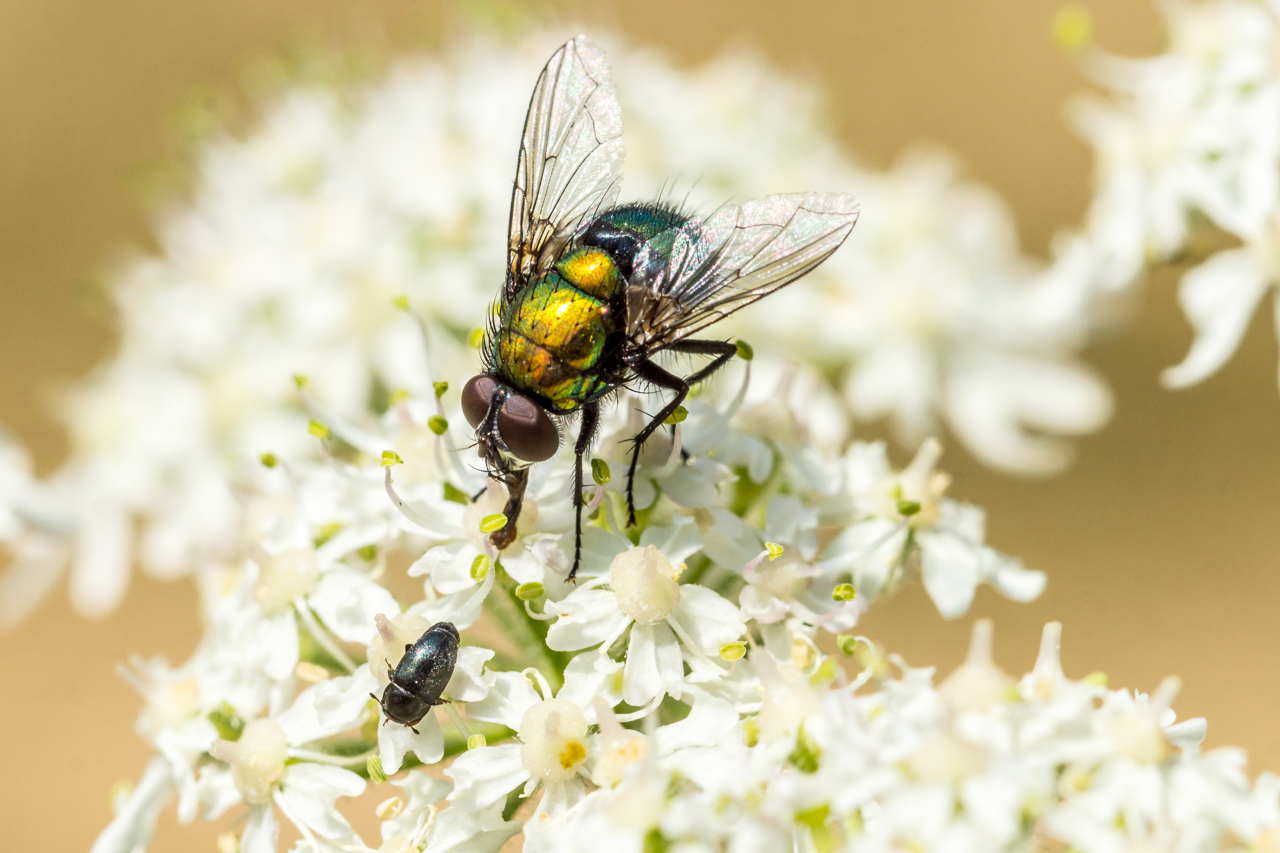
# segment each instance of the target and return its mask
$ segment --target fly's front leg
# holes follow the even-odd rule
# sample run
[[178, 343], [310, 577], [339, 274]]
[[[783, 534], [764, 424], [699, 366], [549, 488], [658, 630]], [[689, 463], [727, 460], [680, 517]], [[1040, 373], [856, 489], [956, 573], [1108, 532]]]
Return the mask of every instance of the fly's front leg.
[[655, 386], [676, 391], [675, 395], [633, 439], [633, 445], [628, 472], [626, 495], [628, 510], [628, 527], [636, 525], [636, 516], [633, 493], [634, 479], [638, 463], [638, 458], [644, 442], [652, 435], [681, 404], [687, 395], [690, 384], [685, 380], [672, 374], [648, 359], [643, 357], [632, 367], [637, 377]]
[[529, 468], [523, 468], [515, 475], [514, 479], [507, 483], [508, 495], [508, 500], [502, 513], [508, 521], [504, 526], [490, 535], [490, 541], [497, 550], [501, 551], [507, 547], [513, 542], [517, 535], [518, 521], [529, 476]]
[[582, 420], [579, 433], [575, 444], [574, 496], [575, 520], [575, 539], [574, 558], [572, 568], [567, 578], [568, 582], [574, 582], [580, 565], [582, 538], [582, 513], [584, 505], [583, 488], [583, 457], [593, 441], [598, 426], [599, 414], [599, 403], [590, 403], [583, 407]]

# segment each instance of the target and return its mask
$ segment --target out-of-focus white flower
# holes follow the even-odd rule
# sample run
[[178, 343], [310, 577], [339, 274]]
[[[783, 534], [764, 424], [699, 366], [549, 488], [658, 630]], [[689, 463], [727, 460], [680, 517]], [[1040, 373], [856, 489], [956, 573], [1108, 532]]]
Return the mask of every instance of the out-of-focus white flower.
[[888, 417], [903, 440], [911, 445], [934, 433], [943, 419], [959, 439], [985, 462], [1008, 470], [1041, 473], [1061, 469], [1070, 458], [1068, 445], [1049, 435], [1086, 433], [1098, 428], [1110, 415], [1109, 395], [1099, 378], [1074, 359], [1088, 326], [1088, 271], [1063, 259], [1047, 269], [1020, 254], [1011, 215], [1001, 200], [984, 187], [958, 180], [953, 160], [938, 151], [918, 151], [904, 158], [889, 172], [859, 175], [856, 185], [864, 214], [857, 235], [806, 281], [771, 298], [771, 310], [744, 316], [753, 341], [778, 342], [816, 362], [839, 368], [845, 365], [844, 395], [854, 415], [868, 419]]
[[978, 583], [990, 583], [1008, 597], [1026, 602], [1040, 595], [1046, 581], [1043, 572], [1024, 569], [1019, 561], [999, 553], [985, 544], [985, 516], [980, 509], [942, 497], [951, 478], [933, 469], [942, 448], [932, 439], [922, 445], [911, 464], [898, 474], [890, 469], [883, 444], [854, 444], [846, 461], [859, 517], [829, 544], [819, 565], [829, 574], [851, 573], [859, 595], [873, 598], [894, 587], [917, 555], [924, 587], [944, 617], [953, 618], [967, 611]]

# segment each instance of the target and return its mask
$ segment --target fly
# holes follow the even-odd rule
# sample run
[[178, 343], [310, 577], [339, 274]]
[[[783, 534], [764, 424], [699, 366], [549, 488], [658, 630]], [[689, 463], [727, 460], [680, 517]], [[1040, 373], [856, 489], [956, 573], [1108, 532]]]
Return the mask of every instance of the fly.
[[[671, 391], [673, 396], [634, 437], [626, 483], [628, 526], [635, 525], [633, 486], [641, 446], [683, 402], [691, 386], [711, 376], [738, 351], [732, 342], [694, 337], [710, 325], [807, 274], [839, 247], [853, 229], [859, 211], [852, 196], [840, 193], [774, 194], [698, 218], [662, 202], [616, 205], [624, 155], [621, 114], [603, 51], [581, 35], [557, 49], [538, 78], [526, 117], [512, 196], [506, 277], [482, 345], [483, 371], [465, 385], [460, 400], [490, 477], [507, 486], [506, 525], [490, 536], [499, 551], [513, 542], [531, 465], [554, 457], [571, 418], [578, 418], [574, 468], [575, 546], [570, 581], [576, 577], [581, 557], [583, 462], [598, 429], [601, 404], [618, 388], [640, 385]], [[653, 360], [661, 351], [708, 357], [710, 361], [688, 376], [676, 376]]]

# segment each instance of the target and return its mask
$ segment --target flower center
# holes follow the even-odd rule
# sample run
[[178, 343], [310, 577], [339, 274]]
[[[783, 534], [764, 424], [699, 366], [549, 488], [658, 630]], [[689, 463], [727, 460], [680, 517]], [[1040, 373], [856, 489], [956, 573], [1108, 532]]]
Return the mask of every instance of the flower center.
[[617, 605], [622, 612], [639, 623], [645, 624], [660, 621], [672, 612], [680, 600], [680, 588], [675, 579], [677, 574], [670, 561], [653, 545], [635, 547], [615, 557], [610, 567], [610, 586], [615, 595]]
[[307, 549], [292, 549], [264, 560], [255, 590], [255, 598], [266, 612], [271, 613], [290, 606], [292, 602], [309, 594], [314, 587], [319, 576], [319, 568], [314, 551]]
[[528, 709], [522, 719], [518, 734], [521, 741], [521, 759], [530, 774], [547, 782], [560, 782], [572, 779], [587, 756], [586, 741], [587, 723], [581, 709], [571, 701], [560, 699], [551, 699], [537, 703]]
[[269, 718], [261, 718], [248, 722], [238, 741], [214, 740], [208, 751], [213, 757], [230, 765], [234, 784], [247, 805], [259, 805], [270, 801], [273, 786], [283, 773], [288, 755], [288, 747], [284, 732], [276, 722]]

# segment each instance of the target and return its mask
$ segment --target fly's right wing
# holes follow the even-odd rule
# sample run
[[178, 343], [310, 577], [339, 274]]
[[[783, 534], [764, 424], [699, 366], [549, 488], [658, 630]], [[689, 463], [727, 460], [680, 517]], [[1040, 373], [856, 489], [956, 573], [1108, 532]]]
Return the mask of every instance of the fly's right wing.
[[623, 152], [621, 113], [604, 53], [583, 35], [566, 42], [549, 60], [538, 79], [527, 114], [517, 166], [509, 223], [509, 258], [503, 301], [509, 300], [538, 273], [548, 268], [585, 218], [612, 204], [618, 193]]
[[858, 208], [853, 196], [840, 193], [807, 193], [770, 196], [722, 209], [703, 221], [692, 220], [682, 225], [666, 248], [651, 240], [639, 254], [627, 293], [629, 338], [649, 354], [682, 340], [808, 273], [833, 253], [849, 235], [857, 220]]

